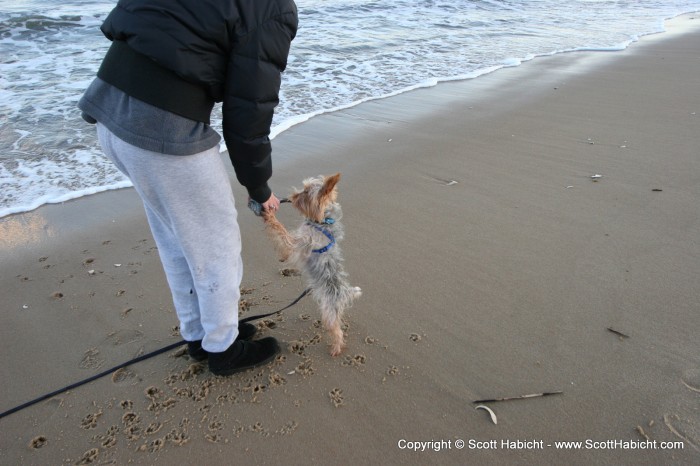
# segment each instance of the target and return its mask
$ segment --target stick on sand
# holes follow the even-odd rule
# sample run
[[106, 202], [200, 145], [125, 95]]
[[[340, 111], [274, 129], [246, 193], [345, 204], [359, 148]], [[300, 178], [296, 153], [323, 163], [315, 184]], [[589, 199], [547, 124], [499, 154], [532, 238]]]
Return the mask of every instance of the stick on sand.
[[506, 401], [523, 399], [547, 396], [561, 394], [564, 392], [562, 391], [554, 391], [552, 392], [547, 392], [532, 394], [523, 395], [519, 396], [498, 398], [490, 399], [485, 399], [473, 401], [472, 403], [484, 403]]

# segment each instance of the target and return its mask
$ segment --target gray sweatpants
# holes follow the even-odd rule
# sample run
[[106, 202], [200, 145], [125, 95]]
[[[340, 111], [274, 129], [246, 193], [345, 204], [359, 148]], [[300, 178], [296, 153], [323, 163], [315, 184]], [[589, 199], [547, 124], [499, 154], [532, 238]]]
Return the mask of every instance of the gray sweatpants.
[[224, 352], [234, 341], [238, 334], [238, 306], [242, 276], [241, 241], [233, 195], [229, 179], [217, 147], [200, 153], [184, 156], [168, 155], [141, 149], [118, 138], [98, 122], [97, 130], [100, 143], [105, 153], [131, 181], [143, 201], [148, 221], [156, 243], [172, 295], [175, 309], [180, 322], [180, 333], [186, 341], [202, 340], [203, 349], [212, 352]]

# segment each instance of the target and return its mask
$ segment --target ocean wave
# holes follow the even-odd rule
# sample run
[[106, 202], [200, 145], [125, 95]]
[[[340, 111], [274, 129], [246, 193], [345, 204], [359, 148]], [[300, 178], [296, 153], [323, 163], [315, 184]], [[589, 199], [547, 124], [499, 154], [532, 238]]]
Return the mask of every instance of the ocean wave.
[[[552, 0], [532, 2], [497, 0], [388, 0], [380, 2], [363, 0], [298, 0], [301, 26], [292, 48], [272, 129], [272, 137], [314, 116], [445, 81], [473, 78], [506, 66], [515, 66], [534, 57], [577, 50], [620, 50], [643, 35], [663, 30], [663, 19], [700, 8], [700, 0], [655, 0], [607, 2], [592, 0], [574, 0], [565, 4]], [[0, 0], [0, 116], [0, 179], [3, 183], [0, 216], [32, 209], [40, 204], [124, 185], [124, 180], [100, 152], [92, 126], [84, 124], [75, 105], [92, 78], [109, 44], [98, 29], [104, 17], [114, 5], [111, 0], [92, 1], [82, 0], [32, 0], [32, 8], [22, 12], [12, 1]], [[215, 129], [221, 130], [220, 105], [216, 106], [212, 120]]]

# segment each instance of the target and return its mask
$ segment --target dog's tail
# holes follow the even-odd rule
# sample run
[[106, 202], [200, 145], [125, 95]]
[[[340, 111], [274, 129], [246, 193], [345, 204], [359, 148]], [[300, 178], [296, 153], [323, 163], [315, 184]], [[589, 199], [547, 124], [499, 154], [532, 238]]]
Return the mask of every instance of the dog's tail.
[[323, 308], [331, 311], [340, 315], [345, 310], [351, 307], [355, 299], [359, 298], [362, 293], [361, 288], [351, 286], [346, 282], [346, 273], [342, 272], [324, 276], [321, 280], [325, 283], [310, 283], [313, 297], [319, 304]]

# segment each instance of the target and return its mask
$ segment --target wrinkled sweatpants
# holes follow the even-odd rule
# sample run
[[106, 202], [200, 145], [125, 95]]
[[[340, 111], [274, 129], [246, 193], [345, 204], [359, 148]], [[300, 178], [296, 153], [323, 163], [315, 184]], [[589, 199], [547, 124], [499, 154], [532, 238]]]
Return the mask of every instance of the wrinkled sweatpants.
[[191, 155], [168, 155], [141, 149], [118, 138], [103, 125], [97, 124], [98, 137], [104, 152], [131, 181], [143, 202], [148, 220], [172, 294], [174, 305], [180, 324], [180, 333], [186, 341], [202, 340], [202, 347], [209, 352], [223, 352], [232, 344], [238, 335], [238, 306], [242, 276], [241, 239], [231, 185], [217, 145], [209, 150]]

